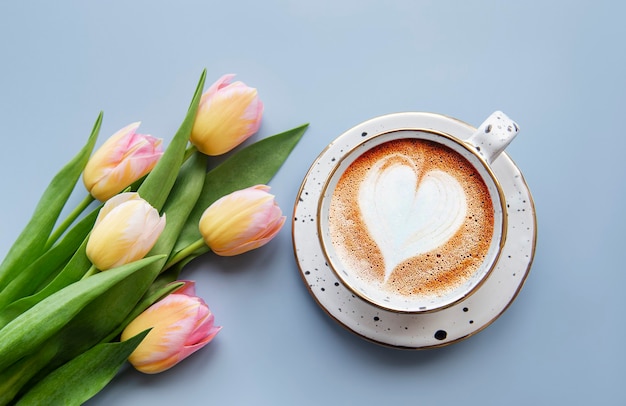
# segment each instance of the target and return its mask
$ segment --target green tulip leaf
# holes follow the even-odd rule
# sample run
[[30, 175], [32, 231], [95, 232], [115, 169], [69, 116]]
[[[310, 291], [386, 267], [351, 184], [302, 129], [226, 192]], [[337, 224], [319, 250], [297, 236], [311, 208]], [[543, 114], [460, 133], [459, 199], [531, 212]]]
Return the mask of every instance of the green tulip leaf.
[[279, 169], [308, 128], [308, 123], [287, 131], [261, 140], [238, 151], [212, 170], [207, 173], [202, 193], [187, 222], [173, 252], [178, 252], [201, 238], [198, 226], [200, 218], [207, 207], [220, 198], [235, 191], [259, 184], [267, 184]]
[[8, 323], [46, 298], [59, 291], [69, 285], [81, 279], [86, 272], [90, 269], [92, 265], [86, 254], [85, 249], [87, 242], [87, 237], [78, 249], [68, 263], [59, 274], [55, 277], [51, 283], [35, 294], [22, 298], [12, 303], [0, 311], [0, 329], [4, 327]]
[[95, 395], [111, 381], [130, 355], [150, 331], [147, 330], [123, 342], [99, 344], [53, 371], [33, 387], [23, 396], [18, 400], [17, 405], [38, 405], [42, 404], [63, 405], [80, 405]]
[[[58, 244], [47, 251], [21, 272], [0, 292], [0, 309], [8, 305], [16, 300], [28, 297], [37, 291], [47, 279], [55, 276], [55, 271], [59, 271], [77, 251], [91, 230], [98, 213], [98, 208], [84, 218], [71, 229], [67, 233]], [[45, 289], [49, 294], [43, 295], [39, 294], [38, 299], [30, 299], [33, 304], [39, 301], [44, 297], [79, 279], [83, 275], [80, 274], [68, 281], [62, 283], [60, 279], [67, 279], [58, 277], [52, 288]], [[3, 324], [2, 310], [0, 310], [0, 328]], [[79, 268], [74, 265], [74, 269], [84, 273], [86, 269]], [[86, 263], [89, 269], [90, 263]]]
[[54, 334], [60, 330], [87, 305], [101, 295], [108, 292], [111, 288], [140, 269], [165, 257], [163, 256], [153, 256], [120, 267], [102, 272], [79, 281], [49, 296], [13, 320], [0, 330], [0, 371], [9, 366], [14, 362], [33, 351]]
[[17, 239], [0, 265], [0, 289], [4, 288], [16, 275], [29, 265], [44, 252], [48, 239], [59, 216], [74, 188], [82, 172], [88, 161], [96, 141], [102, 121], [102, 114], [101, 112], [95, 123], [90, 136], [86, 144], [72, 160], [62, 168], [52, 180], [42, 196], [31, 219]]
[[163, 210], [167, 219], [166, 227], [164, 231], [152, 252], [161, 254], [166, 253], [170, 254], [172, 249], [203, 191], [206, 173], [207, 159], [206, 155], [196, 152], [187, 161], [181, 169], [180, 175], [173, 187], [172, 191], [165, 204]]
[[185, 118], [169, 145], [157, 164], [145, 179], [138, 190], [140, 196], [158, 210], [161, 210], [177, 177], [180, 168], [184, 161], [185, 153], [193, 126], [201, 97], [206, 76], [206, 69], [202, 73], [191, 103]]

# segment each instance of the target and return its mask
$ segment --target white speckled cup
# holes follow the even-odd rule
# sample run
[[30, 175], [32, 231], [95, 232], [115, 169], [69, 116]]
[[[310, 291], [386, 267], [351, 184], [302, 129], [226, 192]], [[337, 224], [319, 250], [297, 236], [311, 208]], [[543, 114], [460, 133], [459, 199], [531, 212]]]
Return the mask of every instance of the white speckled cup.
[[[367, 302], [386, 310], [403, 313], [425, 313], [448, 307], [468, 297], [485, 281], [496, 263], [506, 238], [507, 221], [504, 194], [490, 165], [516, 136], [520, 127], [501, 112], [494, 112], [469, 139], [462, 140], [446, 132], [446, 128], [403, 128], [401, 114], [380, 117], [367, 122], [367, 128], [395, 128], [377, 133], [361, 132], [359, 142], [343, 150], [323, 187], [318, 207], [318, 235], [327, 263], [342, 283], [356, 295]], [[363, 125], [359, 125], [345, 133], [353, 141]], [[439, 115], [437, 121], [454, 119]]]

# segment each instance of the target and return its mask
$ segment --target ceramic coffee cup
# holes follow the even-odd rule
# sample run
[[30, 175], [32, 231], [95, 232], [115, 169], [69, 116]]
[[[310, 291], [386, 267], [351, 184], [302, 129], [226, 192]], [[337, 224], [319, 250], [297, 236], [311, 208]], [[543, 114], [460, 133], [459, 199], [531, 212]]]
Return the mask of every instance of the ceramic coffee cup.
[[[507, 222], [505, 196], [490, 165], [520, 131], [517, 125], [501, 112], [494, 112], [468, 140], [462, 140], [447, 131], [446, 120], [456, 121], [446, 116], [432, 115], [440, 125], [427, 128], [403, 127], [403, 113], [379, 117], [368, 122], [368, 128], [376, 128], [377, 120], [385, 130], [375, 134], [362, 133], [360, 142], [334, 159], [336, 164], [326, 180], [319, 200], [317, 218], [320, 243], [328, 264], [341, 282], [357, 296], [369, 303], [387, 310], [406, 313], [432, 312], [455, 304], [472, 294], [489, 277], [506, 239]], [[359, 131], [357, 126], [346, 133]], [[399, 125], [389, 125], [395, 120]]]

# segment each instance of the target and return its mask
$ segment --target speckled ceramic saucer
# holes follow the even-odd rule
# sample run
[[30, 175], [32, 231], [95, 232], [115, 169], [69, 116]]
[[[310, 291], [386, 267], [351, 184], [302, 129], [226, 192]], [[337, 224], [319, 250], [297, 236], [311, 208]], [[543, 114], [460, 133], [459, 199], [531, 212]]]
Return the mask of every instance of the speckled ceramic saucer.
[[315, 300], [330, 316], [343, 326], [361, 337], [380, 344], [399, 348], [416, 349], [444, 346], [471, 336], [489, 325], [507, 309], [519, 292], [528, 274], [533, 260], [536, 238], [536, 217], [532, 197], [521, 172], [506, 153], [502, 153], [491, 165], [505, 195], [508, 219], [507, 238], [495, 267], [483, 284], [470, 296], [452, 306], [428, 313], [402, 313], [385, 310], [373, 305], [354, 295], [337, 277], [333, 270], [328, 266], [318, 235], [318, 206], [325, 182], [340, 157], [363, 140], [383, 132], [405, 129], [433, 130], [450, 134], [460, 139], [468, 139], [477, 129], [453, 118], [431, 113], [398, 113], [375, 118], [358, 125], [347, 131], [330, 144], [313, 163], [302, 184], [295, 204], [292, 231], [295, 254], [303, 279]]

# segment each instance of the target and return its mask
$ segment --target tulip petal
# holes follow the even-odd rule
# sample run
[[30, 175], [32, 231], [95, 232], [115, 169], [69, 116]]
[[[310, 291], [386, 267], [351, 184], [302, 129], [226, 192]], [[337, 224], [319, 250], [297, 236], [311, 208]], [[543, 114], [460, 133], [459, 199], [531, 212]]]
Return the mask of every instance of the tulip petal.
[[96, 219], [94, 226], [99, 224], [112, 210], [124, 203], [128, 201], [139, 199], [139, 195], [134, 192], [127, 192], [115, 196], [109, 199], [103, 206], [100, 210]]
[[179, 283], [183, 282], [184, 284], [179, 288], [173, 292], [171, 293], [176, 294], [181, 294], [189, 296], [195, 296], [195, 281], [189, 280], [178, 280], [171, 283]]
[[195, 302], [189, 303], [189, 297], [182, 295], [171, 294], [151, 307], [134, 320], [126, 329], [123, 337], [131, 335], [140, 326], [139, 330], [152, 327], [151, 331], [140, 346], [136, 349], [131, 360], [134, 364], [141, 365], [154, 362], [171, 356], [179, 352], [185, 343], [186, 337], [192, 333], [195, 327], [195, 309], [189, 306], [196, 306]]
[[179, 361], [187, 357], [205, 346], [212, 341], [215, 336], [221, 331], [222, 327], [220, 326], [212, 326], [202, 340], [194, 344], [185, 346], [178, 355]]
[[108, 139], [96, 152], [89, 161], [83, 173], [83, 180], [86, 188], [93, 196], [102, 201], [106, 200], [151, 171], [163, 153], [162, 140], [147, 135], [135, 133], [141, 123], [137, 122], [124, 127]]
[[164, 215], [160, 218], [157, 211], [135, 193], [122, 193], [111, 198], [102, 208], [89, 238], [86, 249], [87, 256], [98, 269], [105, 270], [129, 263], [144, 257], [154, 245], [165, 227], [166, 220]]
[[210, 87], [202, 96], [192, 131], [190, 141], [203, 153], [209, 155], [218, 155], [227, 152], [241, 143], [253, 134], [258, 131], [263, 111], [263, 104], [258, 97], [257, 90], [246, 85], [239, 81], [231, 83], [234, 75], [230, 74], [223, 76]]
[[153, 328], [129, 358], [135, 368], [146, 373], [157, 373], [169, 368], [210, 342], [222, 328], [214, 326], [214, 319], [213, 315], [204, 301], [197, 297], [184, 294], [172, 293], [146, 310], [128, 325], [122, 334], [121, 339], [125, 340], [133, 336], [136, 331], [142, 331], [148, 328]]
[[219, 90], [229, 85], [234, 77], [237, 75], [233, 74], [226, 74], [221, 77], [209, 87], [207, 91], [202, 95], [200, 103], [202, 104], [205, 100], [211, 98]]
[[285, 222], [285, 218], [280, 209], [275, 203], [274, 196], [268, 193], [269, 187], [262, 185], [258, 185], [234, 192], [219, 199], [206, 209], [200, 220], [199, 229], [207, 245], [218, 255], [227, 256], [237, 255], [259, 247], [270, 241], [280, 230]]

